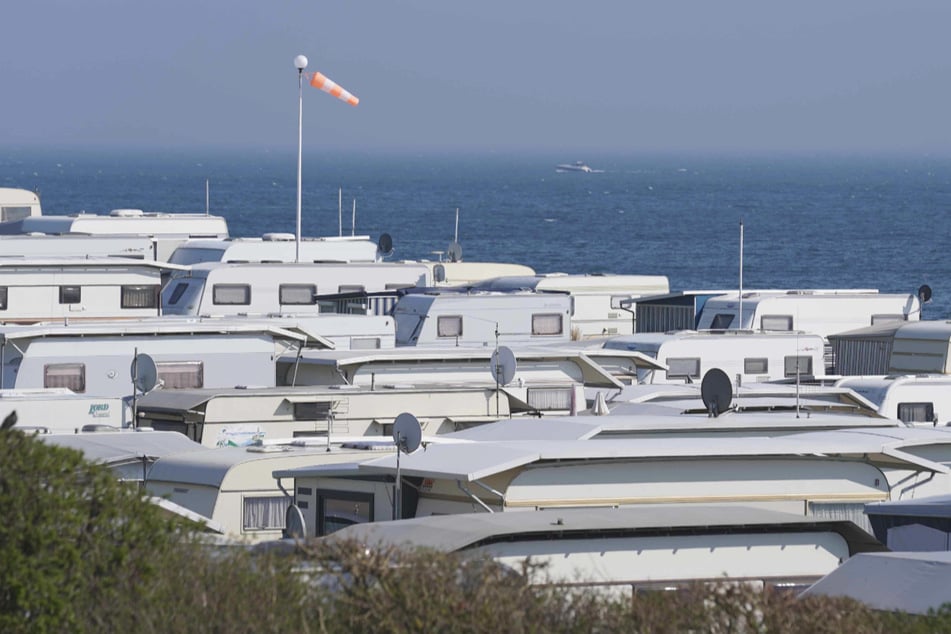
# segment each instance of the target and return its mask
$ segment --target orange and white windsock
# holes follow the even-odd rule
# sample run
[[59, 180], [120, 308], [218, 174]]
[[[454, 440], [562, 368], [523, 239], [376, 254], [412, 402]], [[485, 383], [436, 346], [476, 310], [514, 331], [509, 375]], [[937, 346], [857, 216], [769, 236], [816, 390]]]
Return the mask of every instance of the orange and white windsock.
[[351, 105], [355, 106], [359, 103], [359, 99], [319, 72], [314, 72], [309, 82], [313, 87], [318, 88], [326, 92]]

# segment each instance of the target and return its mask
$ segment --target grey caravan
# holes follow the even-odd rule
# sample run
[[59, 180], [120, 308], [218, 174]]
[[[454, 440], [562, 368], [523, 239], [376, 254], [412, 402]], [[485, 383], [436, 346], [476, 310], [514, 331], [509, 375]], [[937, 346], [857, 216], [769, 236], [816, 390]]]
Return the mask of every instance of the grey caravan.
[[148, 354], [155, 362], [158, 380], [163, 388], [232, 387], [237, 385], [274, 386], [276, 374], [275, 358], [303, 346], [332, 347], [330, 342], [290, 324], [284, 327], [271, 323], [246, 320], [190, 320], [161, 317], [142, 320], [90, 322], [66, 325], [37, 324], [33, 325], [0, 326], [0, 388], [32, 389], [63, 387], [78, 393], [100, 396], [127, 396], [133, 393], [131, 366], [136, 354]]
[[316, 314], [323, 313], [384, 314], [380, 312], [371, 313], [372, 305], [365, 301], [321, 301], [321, 295], [362, 294], [396, 290], [411, 287], [429, 285], [429, 269], [423, 264], [355, 263], [207, 263], [195, 264], [187, 270], [175, 274], [163, 290], [162, 305], [164, 314], [207, 316], [228, 315]]
[[471, 293], [428, 291], [421, 293], [407, 293], [398, 300], [393, 310], [393, 315], [396, 321], [396, 346], [435, 346], [442, 347], [467, 346], [491, 347], [510, 343], [543, 345], [565, 343], [571, 340], [572, 298], [569, 294], [524, 292], [506, 293], [480, 291]]

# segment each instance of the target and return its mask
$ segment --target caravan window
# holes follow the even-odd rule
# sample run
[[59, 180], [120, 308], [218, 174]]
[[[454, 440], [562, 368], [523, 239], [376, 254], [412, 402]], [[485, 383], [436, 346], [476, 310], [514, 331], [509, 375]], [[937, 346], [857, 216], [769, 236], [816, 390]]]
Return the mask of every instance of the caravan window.
[[361, 285], [340, 285], [338, 288], [338, 293], [360, 293], [365, 292], [365, 287]]
[[217, 305], [249, 305], [251, 301], [251, 290], [249, 285], [229, 284], [216, 284], [213, 288], [213, 303]]
[[461, 337], [463, 333], [462, 316], [439, 316], [437, 320], [437, 337]]
[[75, 392], [85, 392], [85, 366], [81, 363], [64, 363], [62, 364], [48, 364], [44, 366], [44, 388], [54, 388], [58, 387], [67, 388]]
[[768, 358], [746, 358], [744, 361], [744, 374], [768, 374]]
[[813, 371], [812, 364], [812, 357], [808, 356], [787, 356], [784, 360], [784, 375], [787, 377], [793, 377], [799, 375], [812, 375]]
[[716, 314], [713, 319], [710, 328], [712, 329], [719, 330], [728, 329], [735, 317], [733, 314], [725, 313]]
[[560, 410], [570, 410], [573, 392], [573, 388], [527, 388], [527, 402], [533, 409], [541, 411]]
[[296, 305], [312, 305], [316, 303], [315, 297], [317, 290], [316, 285], [306, 284], [281, 284], [279, 287], [279, 300], [280, 304]]
[[700, 378], [700, 358], [667, 358], [666, 363], [668, 367], [667, 376], [668, 379], [677, 378]]
[[920, 422], [935, 423], [934, 404], [931, 402], [922, 402], [916, 403], [898, 403], [898, 418], [905, 423], [913, 423]]
[[327, 535], [350, 525], [374, 522], [373, 503], [373, 495], [368, 493], [344, 491], [317, 490], [317, 536]]
[[563, 333], [562, 314], [532, 314], [532, 335], [559, 335]]
[[188, 283], [181, 282], [176, 285], [169, 299], [169, 305], [173, 305], [177, 303], [181, 298], [184, 294], [188, 287]]
[[789, 331], [793, 329], [793, 317], [786, 315], [764, 315], [761, 319], [761, 329], [771, 331]]
[[351, 339], [350, 346], [350, 350], [381, 349], [381, 339], [378, 337], [355, 337]]
[[8, 287], [4, 286], [0, 288], [0, 310], [6, 310], [8, 307]]
[[59, 286], [59, 304], [76, 304], [81, 302], [81, 286]]
[[315, 421], [319, 420], [324, 421], [329, 419], [332, 408], [332, 403], [328, 401], [322, 402], [302, 402], [293, 404], [293, 420]]
[[184, 362], [156, 362], [157, 379], [162, 381], [164, 389], [203, 388], [203, 361], [186, 361]]
[[243, 527], [244, 531], [265, 530], [282, 530], [285, 526], [285, 516], [289, 503], [289, 499], [283, 495], [274, 496], [248, 497], [243, 498]]
[[140, 286], [121, 286], [121, 308], [157, 308], [160, 288], [159, 286], [153, 285]]

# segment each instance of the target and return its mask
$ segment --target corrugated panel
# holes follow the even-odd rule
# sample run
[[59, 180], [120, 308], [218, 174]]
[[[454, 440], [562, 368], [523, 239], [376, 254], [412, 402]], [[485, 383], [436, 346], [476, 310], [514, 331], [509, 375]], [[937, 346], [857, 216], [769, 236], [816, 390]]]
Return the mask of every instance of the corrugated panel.
[[689, 330], [695, 328], [695, 309], [691, 306], [659, 305], [638, 305], [636, 307], [636, 332], [665, 332], [677, 330]]
[[887, 374], [889, 370], [892, 347], [892, 339], [835, 339], [832, 343], [834, 354], [835, 365], [833, 373], [847, 376], [864, 375], [880, 375]]

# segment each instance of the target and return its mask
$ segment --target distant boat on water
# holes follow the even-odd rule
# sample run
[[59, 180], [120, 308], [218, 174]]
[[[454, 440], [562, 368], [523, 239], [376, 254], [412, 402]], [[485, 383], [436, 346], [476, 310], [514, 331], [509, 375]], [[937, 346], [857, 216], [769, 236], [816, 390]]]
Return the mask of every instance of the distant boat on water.
[[575, 163], [569, 164], [560, 164], [556, 166], [556, 172], [574, 172], [599, 173], [604, 170], [595, 170], [582, 161], [576, 161]]

